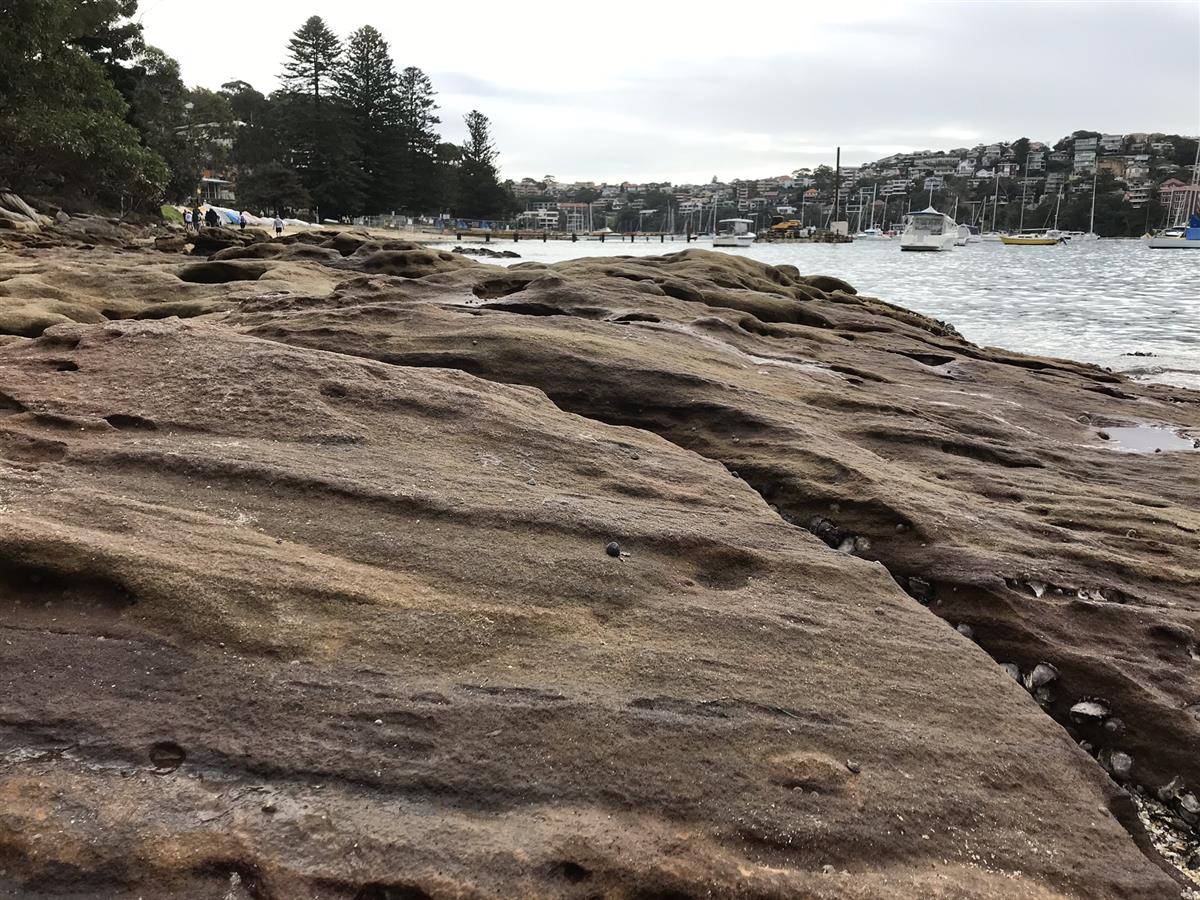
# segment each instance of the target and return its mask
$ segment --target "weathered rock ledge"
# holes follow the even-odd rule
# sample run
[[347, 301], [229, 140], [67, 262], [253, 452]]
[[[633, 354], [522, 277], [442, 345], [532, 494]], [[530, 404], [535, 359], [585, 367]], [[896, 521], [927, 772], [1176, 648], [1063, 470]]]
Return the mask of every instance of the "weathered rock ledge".
[[1196, 435], [1200, 403], [1189, 391], [1133, 384], [1093, 367], [972, 346], [945, 325], [863, 296], [839, 281], [702, 251], [497, 269], [434, 249], [378, 245], [349, 235], [336, 246], [259, 242], [203, 263], [148, 249], [85, 252], [33, 246], [0, 260], [0, 416], [0, 884], [20, 896], [339, 897], [1173, 897], [1186, 881], [1150, 847], [1130, 791], [1147, 795], [1182, 846], [1196, 817], [1197, 649], [1200, 452], [1124, 453], [1098, 433], [1117, 424], [1153, 423]]

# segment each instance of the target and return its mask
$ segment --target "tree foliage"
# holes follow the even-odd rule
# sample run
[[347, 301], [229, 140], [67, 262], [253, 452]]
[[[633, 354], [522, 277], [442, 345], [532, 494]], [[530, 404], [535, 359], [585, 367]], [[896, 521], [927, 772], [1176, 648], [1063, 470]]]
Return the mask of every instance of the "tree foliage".
[[471, 215], [500, 215], [512, 209], [512, 197], [498, 183], [487, 118], [476, 112], [468, 116], [469, 137], [461, 147], [442, 141], [434, 85], [416, 66], [398, 73], [385, 38], [366, 24], [342, 42], [318, 15], [308, 18], [289, 40], [279, 91], [267, 97], [245, 81], [229, 81], [218, 91], [185, 87], [177, 61], [144, 42], [135, 0], [0, 0], [0, 182], [13, 189], [125, 206], [191, 198], [205, 169], [236, 178], [242, 205], [295, 209], [332, 217], [400, 211], [416, 215], [461, 210]]
[[506, 216], [512, 211], [513, 196], [499, 183], [496, 162], [498, 156], [490, 132], [490, 123], [487, 117], [477, 110], [473, 110], [464, 117], [468, 135], [461, 148], [456, 212], [462, 217], [486, 219]]
[[238, 197], [243, 206], [276, 214], [308, 208], [311, 200], [296, 172], [277, 162], [269, 162], [242, 176], [238, 183]]
[[372, 214], [396, 208], [400, 197], [400, 162], [403, 145], [400, 121], [396, 71], [387, 43], [376, 29], [368, 25], [354, 32], [348, 42], [344, 62], [338, 73], [339, 95], [348, 110], [360, 151], [363, 188], [361, 211]]
[[295, 32], [288, 45], [288, 55], [281, 78], [284, 90], [289, 93], [309, 95], [314, 102], [319, 104], [323, 96], [328, 95], [342, 54], [341, 42], [320, 17], [314, 14]]
[[92, 197], [112, 204], [143, 203], [156, 196], [168, 182], [168, 169], [160, 156], [142, 143], [138, 130], [125, 119], [129, 106], [106, 73], [106, 65], [115, 66], [140, 50], [140, 30], [121, 20], [137, 7], [131, 0], [93, 0], [84, 4], [59, 0], [28, 0], [3, 4], [0, 16], [0, 179], [17, 189]]
[[297, 172], [319, 215], [336, 217], [357, 212], [361, 189], [362, 175], [357, 156], [357, 146], [348, 110], [342, 100], [334, 94], [335, 77], [342, 62], [341, 43], [319, 16], [311, 16], [289, 41], [289, 54], [282, 77], [283, 89], [276, 97], [284, 114], [280, 118], [288, 159], [282, 160]]
[[423, 212], [437, 211], [441, 200], [436, 156], [440, 138], [436, 129], [440, 122], [431, 81], [421, 69], [407, 66], [400, 74], [397, 89], [397, 106], [400, 143], [397, 172], [399, 183], [398, 207], [406, 213], [415, 214]]

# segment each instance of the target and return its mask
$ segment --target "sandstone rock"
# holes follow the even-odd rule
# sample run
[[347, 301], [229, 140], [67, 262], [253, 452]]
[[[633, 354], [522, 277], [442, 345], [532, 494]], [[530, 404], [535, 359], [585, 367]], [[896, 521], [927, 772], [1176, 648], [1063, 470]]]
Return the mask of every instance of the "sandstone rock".
[[175, 253], [184, 251], [187, 239], [185, 235], [181, 234], [162, 235], [154, 239], [154, 243], [155, 249], [164, 252], [168, 252]]
[[[452, 366], [496, 381], [537, 385], [564, 409], [594, 419], [649, 430], [733, 469], [785, 516], [836, 549], [849, 534], [871, 540], [867, 557], [886, 564], [911, 595], [951, 622], [970, 620], [986, 653], [1029, 672], [1041, 661], [1070, 674], [1072, 696], [1103, 696], [1122, 714], [1137, 777], [1153, 787], [1179, 771], [1200, 784], [1200, 760], [1187, 749], [1200, 739], [1200, 723], [1183, 709], [1195, 701], [1182, 674], [1193, 662], [1188, 650], [1200, 621], [1200, 578], [1192, 562], [1200, 519], [1193, 500], [1200, 488], [1200, 456], [1178, 451], [1148, 458], [1112, 452], [1077, 415], [1120, 420], [1135, 415], [1186, 430], [1200, 428], [1200, 407], [1194, 395], [1176, 388], [1133, 383], [1092, 366], [977, 347], [959, 338], [952, 327], [866, 296], [838, 291], [827, 299], [807, 295], [793, 274], [744, 258], [691, 250], [658, 258], [594, 258], [559, 264], [440, 272], [412, 282], [346, 285], [328, 313], [311, 304], [236, 317], [253, 334], [307, 346], [421, 366]], [[1060, 723], [1073, 727], [1068, 698], [1047, 704]], [[1050, 584], [1094, 587], [1094, 598], [1077, 598]], [[1039, 599], [1025, 575], [1048, 586]], [[1019, 407], [1022, 427], [1003, 425]]]
[[809, 276], [803, 279], [806, 283], [824, 292], [828, 292], [841, 291], [847, 294], [854, 295], [858, 293], [856, 289], [842, 279], [827, 275], [816, 275], [814, 276]]
[[264, 262], [243, 260], [235, 261], [211, 261], [182, 266], [176, 273], [181, 281], [204, 284], [217, 284], [235, 281], [255, 281], [270, 269], [270, 265]]
[[332, 249], [300, 242], [287, 244], [277, 241], [255, 243], [245, 246], [229, 247], [212, 255], [209, 260], [252, 259], [270, 259], [292, 261], [330, 262], [341, 258], [341, 254]]
[[229, 247], [242, 246], [244, 242], [239, 239], [234, 229], [219, 227], [204, 227], [191, 238], [193, 246], [193, 254], [197, 256], [207, 256]]
[[16, 226], [38, 228], [51, 224], [53, 220], [49, 217], [37, 212], [16, 193], [0, 190], [0, 221], [7, 221]]
[[[256, 281], [239, 280], [215, 283], [190, 283], [179, 280], [177, 259], [146, 247], [117, 254], [108, 249], [80, 250], [77, 241], [85, 220], [73, 216], [64, 233], [57, 226], [41, 232], [53, 241], [35, 256], [6, 255], [0, 263], [0, 333], [35, 337], [52, 325], [73, 321], [88, 322], [130, 318], [159, 318], [170, 315], [191, 316], [230, 309], [246, 298], [302, 287], [322, 293], [344, 278], [344, 273], [313, 265], [301, 266], [287, 260], [271, 261], [269, 270], [261, 271]], [[108, 232], [115, 237], [126, 233], [124, 225]]]
[[[1193, 612], [1194, 468], [1177, 453], [1136, 463], [1083, 441], [1074, 413], [1132, 402], [1091, 390], [1113, 378], [1088, 367], [975, 348], [942, 324], [841, 290], [826, 300], [790, 271], [696, 250], [657, 260], [598, 260], [501, 272], [432, 250], [401, 279], [355, 271], [376, 254], [332, 263], [216, 260], [269, 267], [255, 282], [183, 283], [162, 254], [96, 251], [0, 261], [0, 290], [141, 316], [170, 299], [225, 304], [220, 318], [58, 325], [38, 339], [0, 339], [0, 636], [11, 681], [0, 723], [0, 835], [6, 879], [24, 894], [58, 890], [66, 871], [75, 894], [221, 896], [236, 873], [261, 897], [423, 895], [561, 896], [577, 888], [597, 896], [1161, 897], [1176, 887], [1105, 810], [1120, 801], [1108, 776], [979, 649], [1028, 669], [1043, 659], [1068, 674], [1072, 697], [1105, 696], [1127, 721], [1132, 781], [1181, 771], [1177, 796], [1192, 792], [1187, 630]], [[1035, 571], [1064, 583], [1120, 588], [1126, 604], [1028, 592], [1016, 574]], [[1196, 412], [1187, 392], [1121, 384], [1186, 426]], [[637, 549], [619, 565], [597, 552], [615, 535]], [[941, 618], [977, 624], [980, 646], [954, 638]], [[869, 538], [864, 559], [832, 552], [846, 536]], [[959, 381], [929, 372], [950, 356]], [[1067, 700], [1049, 709], [1072, 729]]]
[[342, 256], [350, 256], [362, 246], [373, 241], [372, 237], [367, 232], [343, 231], [336, 234], [322, 245], [335, 250]]
[[336, 264], [341, 267], [365, 273], [391, 275], [414, 279], [441, 272], [449, 272], [464, 268], [479, 268], [478, 264], [449, 252], [430, 249], [412, 250], [380, 250], [363, 257], [349, 257]]

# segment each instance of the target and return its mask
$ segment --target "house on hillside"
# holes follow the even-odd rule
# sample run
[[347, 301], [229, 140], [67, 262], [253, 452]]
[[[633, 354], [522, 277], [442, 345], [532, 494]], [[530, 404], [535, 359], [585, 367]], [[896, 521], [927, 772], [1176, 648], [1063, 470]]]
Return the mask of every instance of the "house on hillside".
[[1125, 194], [1125, 199], [1133, 208], [1140, 208], [1149, 202], [1152, 192], [1152, 185], [1148, 182], [1130, 183]]

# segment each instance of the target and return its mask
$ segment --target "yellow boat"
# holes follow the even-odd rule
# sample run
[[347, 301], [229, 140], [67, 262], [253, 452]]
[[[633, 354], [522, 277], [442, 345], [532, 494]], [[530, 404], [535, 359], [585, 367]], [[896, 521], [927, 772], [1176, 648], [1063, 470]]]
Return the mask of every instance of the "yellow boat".
[[1042, 246], [1055, 245], [1061, 242], [1061, 238], [1042, 235], [1001, 235], [1000, 239], [1003, 244], [1008, 245]]

